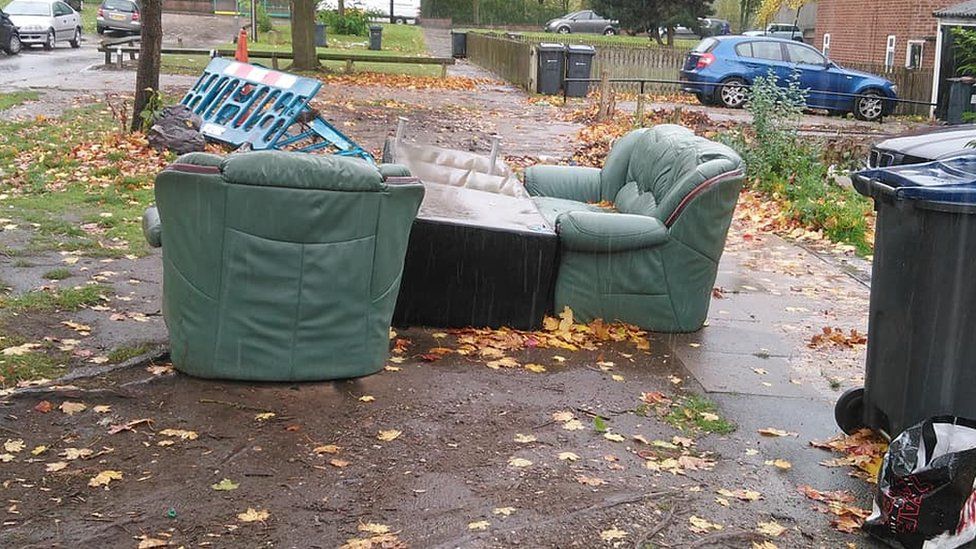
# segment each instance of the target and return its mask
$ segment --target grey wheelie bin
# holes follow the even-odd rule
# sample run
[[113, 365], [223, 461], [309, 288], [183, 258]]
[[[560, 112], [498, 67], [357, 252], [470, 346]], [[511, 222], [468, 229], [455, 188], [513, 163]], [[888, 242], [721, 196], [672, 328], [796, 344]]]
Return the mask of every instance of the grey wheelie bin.
[[864, 426], [894, 436], [910, 426], [931, 416], [948, 415], [976, 418], [976, 150], [971, 154], [936, 162], [863, 171], [853, 176], [856, 191], [874, 200], [877, 219], [870, 298], [867, 354], [864, 388], [850, 389], [838, 401], [834, 411], [839, 426], [848, 434]]
[[564, 44], [542, 43], [537, 46], [537, 92], [541, 94], [555, 95], [562, 89], [564, 76], [564, 58], [565, 48]]

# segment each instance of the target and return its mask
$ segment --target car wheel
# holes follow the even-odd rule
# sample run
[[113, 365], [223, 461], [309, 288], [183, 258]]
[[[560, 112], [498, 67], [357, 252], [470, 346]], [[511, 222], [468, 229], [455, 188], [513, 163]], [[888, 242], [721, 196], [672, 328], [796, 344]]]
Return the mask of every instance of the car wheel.
[[612, 28], [607, 28], [604, 32], [603, 34], [607, 36], [613, 36], [617, 34], [616, 30]]
[[43, 44], [43, 48], [46, 50], [52, 50], [55, 46], [55, 34], [53, 30], [49, 30], [46, 37], [45, 41]]
[[68, 42], [72, 48], [80, 48], [81, 32], [81, 28], [76, 28], [73, 38]]
[[557, 29], [557, 33], [560, 34], [570, 34], [571, 30], [568, 26], [562, 26]]
[[406, 22], [407, 21], [403, 18], [396, 18], [395, 20], [395, 24], [405, 24]]
[[709, 106], [714, 105], [714, 101], [712, 96], [708, 94], [702, 93], [695, 93], [695, 95], [698, 100], [702, 105]]
[[874, 121], [878, 120], [882, 117], [884, 109], [884, 100], [880, 93], [872, 90], [860, 95], [855, 101], [853, 114], [860, 120], [869, 121]]
[[741, 78], [734, 77], [725, 80], [716, 92], [717, 100], [723, 105], [728, 108], [739, 108], [743, 107], [748, 97], [748, 84]]
[[106, 32], [106, 29], [104, 27], [98, 26], [97, 25], [96, 30], [97, 34], [102, 35]]
[[9, 55], [15, 55], [19, 53], [22, 48], [22, 44], [19, 37], [16, 33], [11, 33], [7, 43], [3, 48], [5, 52]]

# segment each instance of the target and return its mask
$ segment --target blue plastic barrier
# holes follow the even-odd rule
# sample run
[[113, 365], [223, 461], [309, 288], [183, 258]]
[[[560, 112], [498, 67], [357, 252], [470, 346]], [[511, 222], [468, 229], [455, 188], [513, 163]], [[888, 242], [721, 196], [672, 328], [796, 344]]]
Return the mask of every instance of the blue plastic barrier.
[[323, 85], [319, 81], [228, 59], [216, 57], [212, 59], [198, 80], [180, 102], [203, 118], [202, 133], [209, 138], [235, 146], [249, 144], [253, 150], [283, 149], [307, 152], [325, 149], [342, 156], [355, 156], [373, 162], [372, 156], [357, 144], [319, 116], [308, 104]]

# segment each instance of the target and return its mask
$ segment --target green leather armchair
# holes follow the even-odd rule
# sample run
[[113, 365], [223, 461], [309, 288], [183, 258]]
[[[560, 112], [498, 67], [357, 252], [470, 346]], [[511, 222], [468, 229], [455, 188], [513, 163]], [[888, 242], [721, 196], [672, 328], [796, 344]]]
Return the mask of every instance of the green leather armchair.
[[[398, 293], [410, 229], [424, 194], [424, 186], [412, 178], [386, 177], [376, 167], [357, 159], [275, 151], [262, 151], [220, 157], [199, 152], [182, 156], [156, 177], [155, 191], [159, 220], [156, 224], [148, 211], [144, 225], [149, 241], [163, 246], [163, 315], [170, 334], [172, 360], [176, 368], [188, 374], [210, 378], [277, 381], [318, 380], [353, 377], [371, 374], [384, 366], [389, 346], [389, 328]], [[383, 172], [403, 177], [403, 170], [387, 167]]]
[[[704, 324], [716, 274], [744, 174], [744, 164], [730, 147], [698, 137], [682, 126], [662, 125], [632, 132], [615, 142], [602, 169], [561, 166], [532, 166], [524, 172], [525, 187], [547, 219], [555, 224], [560, 241], [560, 260], [554, 295], [555, 310], [570, 306], [576, 317], [584, 321], [600, 318], [627, 322], [655, 332], [688, 332], [698, 330]], [[613, 210], [597, 204], [602, 201], [613, 202]]]

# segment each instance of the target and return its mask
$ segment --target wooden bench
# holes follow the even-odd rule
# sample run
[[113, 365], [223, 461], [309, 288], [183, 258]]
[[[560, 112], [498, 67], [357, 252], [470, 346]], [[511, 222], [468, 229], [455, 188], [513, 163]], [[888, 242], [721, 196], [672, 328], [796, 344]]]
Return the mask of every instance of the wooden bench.
[[[430, 57], [391, 55], [372, 55], [352, 53], [324, 52], [318, 54], [318, 59], [328, 61], [344, 61], [346, 70], [351, 73], [355, 63], [379, 63], [402, 64], [437, 65], [441, 66], [441, 77], [446, 78], [448, 65], [455, 65], [455, 60], [451, 57]], [[233, 57], [236, 51], [229, 49], [203, 49], [162, 47], [161, 54], [221, 56]], [[135, 54], [139, 52], [139, 47], [118, 45], [108, 45], [103, 42], [98, 51], [105, 53], [105, 65], [111, 65], [111, 56], [114, 52], [118, 57], [118, 62], [121, 67], [123, 54], [129, 54], [130, 59], [135, 59]], [[248, 57], [255, 59], [271, 59], [272, 68], [279, 69], [278, 61], [282, 59], [289, 60], [293, 57], [292, 52], [260, 51], [248, 51]]]

